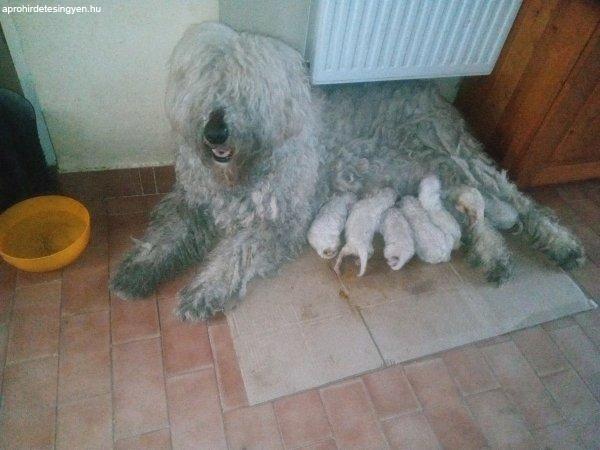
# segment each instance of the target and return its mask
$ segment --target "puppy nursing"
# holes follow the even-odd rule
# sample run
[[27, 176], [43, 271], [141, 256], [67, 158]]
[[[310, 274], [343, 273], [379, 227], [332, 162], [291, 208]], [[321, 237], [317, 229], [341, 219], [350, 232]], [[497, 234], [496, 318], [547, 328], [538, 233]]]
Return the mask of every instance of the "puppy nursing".
[[356, 196], [352, 193], [347, 193], [342, 195], [337, 195], [323, 206], [312, 223], [308, 233], [308, 240], [310, 244], [322, 258], [329, 259], [335, 257], [340, 245], [340, 236], [344, 229], [349, 209], [356, 201]]
[[412, 229], [400, 209], [394, 207], [387, 210], [384, 214], [379, 231], [382, 235], [385, 243], [384, 254], [388, 264], [392, 270], [398, 270], [404, 266], [415, 254], [415, 247]]
[[337, 195], [322, 207], [310, 228], [308, 235], [308, 241], [321, 257], [329, 259], [335, 256], [340, 244], [340, 236], [344, 228], [346, 241], [337, 258], [335, 269], [338, 274], [343, 259], [347, 256], [354, 256], [358, 258], [360, 267], [358, 276], [362, 276], [366, 270], [367, 262], [373, 252], [372, 242], [375, 233], [379, 232], [384, 238], [384, 255], [388, 264], [392, 270], [400, 270], [415, 254], [425, 262], [433, 264], [450, 261], [451, 251], [459, 247], [461, 238], [461, 229], [457, 221], [443, 206], [441, 200], [441, 185], [437, 176], [427, 176], [420, 182], [418, 197], [406, 196], [401, 199], [398, 207], [394, 207], [397, 199], [397, 193], [388, 187], [364, 199], [356, 201], [356, 196], [351, 193]]
[[346, 243], [340, 252], [335, 267], [336, 272], [338, 271], [342, 261], [345, 256], [353, 255], [359, 258], [360, 265], [359, 276], [365, 274], [367, 261], [373, 252], [372, 242], [375, 232], [378, 230], [382, 214], [388, 209], [394, 205], [396, 198], [396, 194], [394, 190], [387, 188], [378, 192], [372, 196], [356, 202], [349, 215], [346, 225], [345, 231]]

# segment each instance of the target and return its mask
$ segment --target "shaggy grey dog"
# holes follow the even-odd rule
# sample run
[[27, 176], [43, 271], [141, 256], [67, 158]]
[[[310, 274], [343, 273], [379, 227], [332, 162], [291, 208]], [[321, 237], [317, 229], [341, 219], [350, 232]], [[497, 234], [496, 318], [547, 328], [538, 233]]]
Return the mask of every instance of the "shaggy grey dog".
[[196, 277], [180, 294], [179, 315], [185, 319], [203, 319], [225, 309], [244, 294], [250, 280], [273, 273], [281, 264], [297, 256], [306, 244], [307, 230], [320, 207], [333, 195], [353, 192], [359, 199], [385, 188], [392, 188], [400, 195], [416, 195], [421, 178], [434, 173], [441, 179], [443, 203], [462, 220], [464, 244], [472, 264], [481, 265], [491, 281], [502, 281], [510, 275], [511, 257], [496, 224], [489, 218], [472, 228], [454, 208], [454, 193], [464, 185], [477, 188], [485, 197], [517, 213], [522, 230], [532, 245], [567, 269], [583, 263], [583, 250], [578, 240], [549, 213], [517, 190], [486, 156], [455, 109], [440, 97], [432, 85], [424, 82], [396, 82], [311, 89], [301, 55], [278, 40], [249, 33], [239, 33], [221, 24], [203, 23], [188, 29], [171, 56], [166, 101], [167, 113], [178, 141], [175, 189], [155, 208], [147, 234], [125, 257], [110, 285], [123, 298], [145, 297], [154, 291], [160, 282], [192, 264], [200, 264]]

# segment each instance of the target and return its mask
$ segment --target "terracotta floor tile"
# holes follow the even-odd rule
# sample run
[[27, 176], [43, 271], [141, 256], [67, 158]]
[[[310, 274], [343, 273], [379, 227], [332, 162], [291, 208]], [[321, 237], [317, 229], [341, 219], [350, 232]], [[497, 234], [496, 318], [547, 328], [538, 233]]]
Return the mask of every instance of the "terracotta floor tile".
[[334, 440], [332, 439], [327, 439], [327, 440], [305, 446], [299, 447], [298, 450], [338, 450], [338, 448]]
[[106, 199], [106, 206], [108, 216], [130, 214], [144, 213], [147, 208], [146, 199], [144, 195], [135, 195], [137, 196], [119, 197], [110, 198]]
[[447, 367], [452, 378], [454, 379], [460, 390], [465, 395], [469, 395], [495, 389], [500, 387], [479, 348], [475, 346], [470, 346], [454, 350], [443, 353], [442, 358]]
[[421, 408], [413, 390], [408, 381], [402, 366], [394, 366], [389, 368], [377, 371], [363, 376], [363, 380], [373, 403], [376, 412], [380, 420], [397, 415], [420, 410]]
[[152, 297], [148, 299], [134, 300], [123, 300], [115, 296], [111, 296], [111, 318], [112, 344], [118, 344], [141, 339], [156, 337], [160, 335], [156, 299]]
[[170, 432], [168, 428], [163, 429], [128, 438], [120, 439], [115, 442], [115, 450], [170, 450], [171, 448]]
[[196, 274], [198, 269], [197, 267], [193, 266], [179, 274], [171, 277], [159, 285], [157, 293], [157, 297], [162, 298], [177, 298], [179, 291], [189, 284]]
[[145, 195], [146, 207], [147, 212], [153, 211], [158, 204], [165, 196], [165, 194], [154, 194], [152, 195]]
[[12, 267], [3, 261], [1, 261], [0, 264], [0, 324], [8, 323], [16, 283], [17, 271]]
[[429, 408], [440, 404], [453, 403], [459, 401], [459, 394], [457, 389], [448, 372], [448, 370], [440, 357], [434, 359], [411, 363], [405, 366], [405, 373], [417, 396], [424, 408]]
[[[583, 267], [569, 271], [569, 274], [586, 294], [590, 298], [595, 300], [597, 304], [600, 299], [600, 283], [596, 280], [600, 279], [600, 265], [589, 260]], [[599, 342], [598, 339], [594, 342]]]
[[55, 438], [55, 407], [50, 408], [39, 408], [27, 410], [6, 409], [0, 417], [0, 448], [5, 449], [53, 449]]
[[466, 401], [476, 422], [489, 442], [492, 448], [501, 448], [522, 449], [535, 448], [533, 438], [530, 433], [522, 416], [506, 397], [502, 391], [499, 389], [469, 396]]
[[586, 384], [592, 393], [599, 402], [600, 400], [600, 372], [588, 377], [584, 380]]
[[224, 411], [247, 405], [247, 399], [244, 384], [241, 375], [235, 351], [228, 326], [224, 324], [209, 327], [209, 332], [213, 354], [214, 361], [222, 406]]
[[109, 306], [108, 285], [108, 255], [107, 248], [103, 246], [96, 246], [87, 250], [80, 260], [64, 269], [63, 275], [62, 296], [62, 315], [69, 315], [80, 314], [87, 312], [108, 310]]
[[102, 185], [103, 189], [102, 191], [105, 198], [110, 197], [115, 197], [135, 195], [140, 195], [142, 192], [142, 187], [139, 175], [139, 171], [136, 167], [129, 169], [116, 169], [100, 171], [98, 174], [99, 181]]
[[60, 344], [61, 355], [68, 353], [75, 353], [95, 351], [107, 349], [110, 343], [110, 324], [108, 311], [83, 314], [62, 319], [62, 324]]
[[541, 327], [548, 332], [559, 329], [572, 326], [576, 324], [575, 320], [571, 317], [564, 317], [548, 322], [541, 324]]
[[386, 442], [365, 388], [361, 381], [357, 380], [325, 388], [321, 392], [325, 409], [330, 422], [335, 440], [339, 447], [345, 449], [380, 449], [386, 447]]
[[586, 449], [600, 449], [600, 413], [591, 416], [586, 423], [576, 429], [583, 444]]
[[145, 195], [152, 194], [156, 194], [156, 186], [154, 172], [154, 167], [144, 167], [139, 169], [139, 175], [142, 187], [142, 193]]
[[543, 384], [513, 342], [508, 342], [485, 347], [483, 351], [487, 360], [511, 402], [515, 404], [526, 420], [532, 426], [538, 428], [549, 426], [562, 420], [558, 407], [545, 389]]
[[81, 399], [110, 392], [111, 387], [110, 360], [110, 332], [109, 315], [108, 311], [102, 311], [63, 318], [62, 323], [60, 350], [59, 381], [59, 403]]
[[114, 420], [115, 438], [120, 438], [142, 434], [149, 431], [159, 429], [168, 425], [166, 401], [160, 343], [160, 339], [147, 339], [114, 346], [112, 351], [113, 363]]
[[[101, 247], [108, 248], [108, 220], [105, 211], [99, 212], [90, 211], [91, 215], [90, 228], [91, 226], [90, 236], [90, 240], [88, 244], [88, 248]], [[91, 209], [87, 203], [85, 204], [88, 209]], [[101, 206], [104, 208], [104, 205]]]
[[161, 326], [164, 365], [167, 376], [180, 374], [212, 365], [213, 361], [207, 324], [200, 322], [183, 322], [173, 314], [173, 309], [177, 302], [177, 298], [159, 300], [159, 311]]
[[497, 336], [487, 339], [485, 339], [481, 341], [475, 343], [475, 346], [479, 348], [483, 348], [488, 346], [493, 345], [500, 343], [511, 341], [511, 337], [510, 334], [504, 334], [502, 335]]
[[56, 449], [112, 449], [112, 406], [110, 394], [98, 396], [63, 405], [58, 408]]
[[230, 450], [260, 450], [283, 449], [274, 412], [272, 403], [267, 403], [261, 405], [236, 409], [225, 413], [225, 428]]
[[175, 180], [175, 174], [173, 166], [161, 166], [159, 167], [154, 167], [155, 178], [156, 182], [157, 192], [160, 193], [167, 193], [171, 191]]
[[545, 449], [555, 449], [560, 450], [564, 449], [575, 450], [585, 450], [582, 442], [579, 437], [579, 433], [575, 426], [570, 425], [563, 423], [559, 423], [545, 428], [531, 431], [538, 448]]
[[56, 389], [58, 365], [58, 357], [54, 356], [50, 356], [44, 358], [23, 362], [5, 367], [2, 406], [8, 410], [14, 410], [25, 411], [37, 408], [53, 408], [56, 404]]
[[8, 324], [0, 324], [0, 388], [2, 385], [2, 374], [5, 367], [5, 361], [6, 353], [8, 342]]
[[568, 367], [568, 363], [562, 355], [559, 349], [542, 327], [538, 326], [529, 328], [512, 333], [512, 338], [515, 343], [521, 352], [536, 371], [538, 375], [543, 376], [563, 370]]
[[[596, 309], [578, 314], [575, 316], [575, 320], [584, 331], [587, 336], [592, 340], [597, 347], [600, 347], [600, 309], [596, 308]], [[598, 281], [600, 278], [600, 273], [597, 279]], [[596, 284], [600, 286], [600, 282]]]
[[14, 301], [12, 316], [9, 328], [9, 341], [7, 353], [7, 362], [15, 362], [33, 358], [56, 354], [58, 350], [58, 346], [60, 315], [60, 299], [61, 283], [57, 281], [49, 283], [37, 284], [17, 289]]
[[60, 357], [59, 374], [58, 399], [59, 404], [103, 394], [110, 392], [111, 386], [111, 377], [110, 354], [109, 349], [89, 352], [69, 353]]
[[562, 410], [565, 418], [571, 423], [580, 422], [584, 421], [594, 413], [600, 412], [600, 405], [581, 379], [572, 369], [571, 369], [541, 378], [544, 384]]
[[386, 421], [382, 423], [384, 431], [391, 448], [396, 449], [427, 450], [439, 449], [440, 445], [427, 420], [422, 413], [414, 413], [400, 416]]
[[434, 407], [425, 411], [425, 414], [436, 436], [444, 449], [455, 449], [459, 450], [476, 449], [480, 449], [488, 447], [487, 440], [473, 420], [469, 412], [462, 404], [454, 402]]
[[600, 372], [600, 351], [596, 348], [592, 342], [584, 333], [578, 325], [559, 329], [550, 332], [552, 338], [575, 369], [584, 379], [597, 373]]
[[274, 408], [284, 444], [286, 448], [293, 448], [303, 446], [327, 439], [332, 435], [319, 393], [316, 389], [306, 392], [283, 398], [274, 402]]
[[225, 438], [221, 409], [214, 371], [210, 368], [205, 370], [195, 372], [168, 379], [166, 387], [170, 422], [171, 426], [171, 436], [173, 447], [177, 449], [191, 449], [204, 448], [213, 450], [222, 449], [227, 449]]
[[28, 272], [19, 270], [17, 271], [16, 288], [25, 287], [41, 283], [48, 283], [48, 282], [60, 280], [62, 275], [62, 271], [58, 270], [47, 272]]

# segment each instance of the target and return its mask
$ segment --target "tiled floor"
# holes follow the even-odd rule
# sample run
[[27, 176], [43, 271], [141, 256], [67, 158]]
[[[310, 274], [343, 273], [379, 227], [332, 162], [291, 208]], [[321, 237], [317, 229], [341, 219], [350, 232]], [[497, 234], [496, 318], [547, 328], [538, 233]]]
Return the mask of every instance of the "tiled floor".
[[[129, 242], [129, 236], [143, 232], [148, 210], [159, 194], [101, 201], [86, 199], [93, 211], [95, 227], [89, 250], [77, 263], [61, 271], [42, 275], [18, 273], [4, 264], [0, 265], [0, 352], [2, 387], [0, 448], [88, 448], [151, 449], [172, 448], [229, 449], [310, 448], [314, 449], [425, 448], [600, 448], [600, 312], [594, 310], [404, 364], [394, 366], [249, 408], [227, 321], [220, 317], [207, 324], [183, 324], [171, 315], [178, 285], [182, 285], [186, 276], [161, 288], [157, 295], [143, 302], [129, 303], [108, 295], [107, 279]], [[591, 261], [572, 275], [592, 299], [600, 300], [600, 182], [536, 190], [534, 194], [541, 201], [555, 208], [584, 240]]]

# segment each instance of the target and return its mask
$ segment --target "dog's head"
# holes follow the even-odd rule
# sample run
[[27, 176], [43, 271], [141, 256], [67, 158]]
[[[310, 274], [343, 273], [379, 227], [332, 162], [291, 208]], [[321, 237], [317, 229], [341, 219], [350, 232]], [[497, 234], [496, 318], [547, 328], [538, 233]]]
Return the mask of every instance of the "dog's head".
[[269, 160], [282, 144], [299, 133], [311, 113], [310, 87], [300, 54], [278, 40], [249, 33], [238, 33], [224, 25], [216, 23], [204, 23], [190, 27], [177, 45], [171, 58], [166, 97], [166, 109], [173, 128], [202, 161], [205, 166], [225, 175], [228, 181], [235, 183], [248, 178], [254, 168]]

